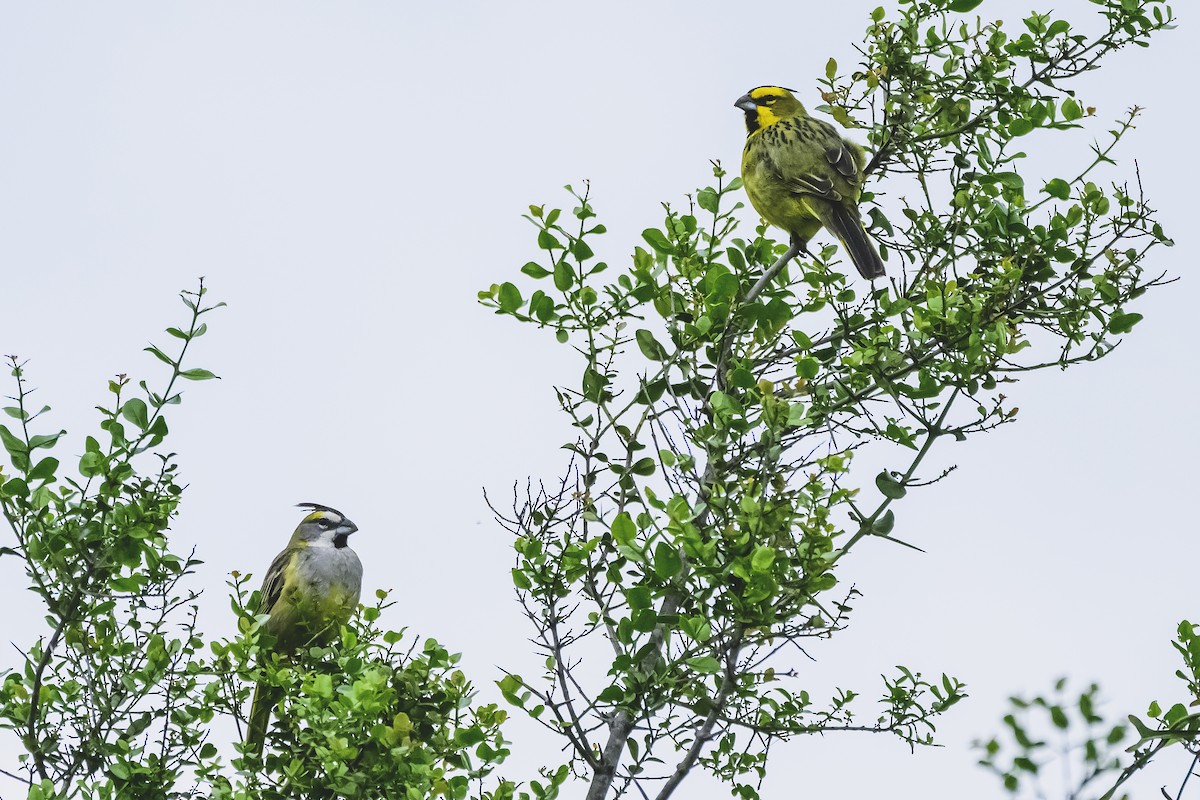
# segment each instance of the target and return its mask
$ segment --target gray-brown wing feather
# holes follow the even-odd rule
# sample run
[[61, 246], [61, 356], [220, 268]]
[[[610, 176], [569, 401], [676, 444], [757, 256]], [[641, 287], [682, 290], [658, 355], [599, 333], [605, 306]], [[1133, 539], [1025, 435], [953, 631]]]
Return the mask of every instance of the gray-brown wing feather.
[[285, 581], [284, 576], [285, 567], [292, 554], [291, 549], [286, 549], [275, 557], [268, 569], [260, 593], [260, 601], [255, 613], [262, 614], [269, 614], [276, 603], [282, 595]]
[[827, 149], [826, 158], [836, 171], [857, 186], [860, 178], [858, 165], [851, 151], [840, 141], [838, 144]]
[[755, 151], [755, 169], [768, 173], [771, 180], [785, 187], [794, 194], [820, 197], [836, 202], [843, 197], [834, 187], [832, 181], [828, 178], [810, 173], [791, 174], [783, 169], [773, 156], [772, 147], [760, 145]]
[[882, 260], [864, 229], [857, 208], [840, 204], [834, 204], [820, 210], [822, 223], [838, 237], [849, 253], [852, 261], [862, 276], [869, 280], [883, 276], [885, 272]]
[[797, 194], [812, 195], [836, 202], [842, 200], [842, 195], [834, 189], [832, 181], [826, 178], [808, 173], [795, 176], [789, 176], [786, 181], [790, 190]]

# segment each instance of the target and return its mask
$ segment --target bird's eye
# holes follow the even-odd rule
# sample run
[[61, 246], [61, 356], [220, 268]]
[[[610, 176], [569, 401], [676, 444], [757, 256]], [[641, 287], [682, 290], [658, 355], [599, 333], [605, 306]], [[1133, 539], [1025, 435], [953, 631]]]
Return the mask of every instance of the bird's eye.
[[766, 104], [771, 104], [775, 102], [779, 98], [775, 97], [769, 97], [765, 99]]
[[317, 524], [323, 529], [327, 529], [332, 526], [332, 522], [328, 519], [320, 519]]

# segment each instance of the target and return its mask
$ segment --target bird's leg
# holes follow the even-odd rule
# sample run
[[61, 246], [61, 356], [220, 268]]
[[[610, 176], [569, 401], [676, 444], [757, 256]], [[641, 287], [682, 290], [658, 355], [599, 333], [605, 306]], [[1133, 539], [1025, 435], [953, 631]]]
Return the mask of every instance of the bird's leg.
[[790, 238], [791, 247], [785, 257], [788, 261], [802, 253], [811, 258], [813, 257], [807, 247], [807, 241], [794, 234]]

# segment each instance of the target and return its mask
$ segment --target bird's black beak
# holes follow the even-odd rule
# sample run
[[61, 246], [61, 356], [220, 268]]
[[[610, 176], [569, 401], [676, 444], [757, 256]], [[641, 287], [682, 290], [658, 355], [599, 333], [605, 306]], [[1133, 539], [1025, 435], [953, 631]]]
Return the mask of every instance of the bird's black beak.
[[756, 111], [757, 107], [757, 104], [749, 94], [745, 94], [735, 102], [735, 107], [749, 113]]

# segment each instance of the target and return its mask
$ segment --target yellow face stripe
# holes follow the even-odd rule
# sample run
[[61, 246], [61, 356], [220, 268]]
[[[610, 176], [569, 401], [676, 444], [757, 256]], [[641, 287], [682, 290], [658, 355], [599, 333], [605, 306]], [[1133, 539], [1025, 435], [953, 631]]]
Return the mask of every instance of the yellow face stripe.
[[760, 106], [756, 108], [758, 125], [760, 129], [769, 126], [781, 120], [770, 108], [765, 106]]
[[336, 521], [340, 521], [340, 516], [324, 511], [316, 511], [306, 516], [303, 522], [315, 522], [322, 519], [330, 519]]
[[776, 86], [762, 86], [756, 88], [750, 92], [751, 99], [759, 100], [765, 97], [772, 96], [785, 96], [790, 94], [789, 90]]

